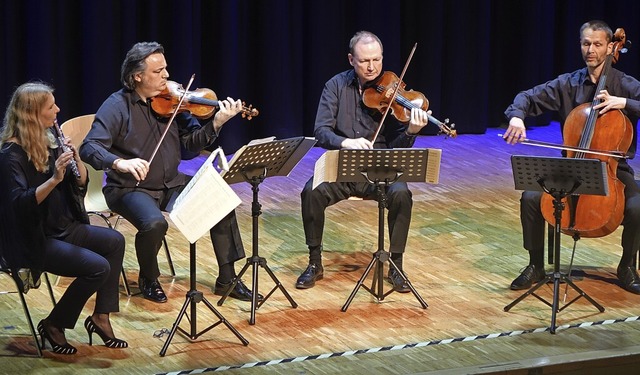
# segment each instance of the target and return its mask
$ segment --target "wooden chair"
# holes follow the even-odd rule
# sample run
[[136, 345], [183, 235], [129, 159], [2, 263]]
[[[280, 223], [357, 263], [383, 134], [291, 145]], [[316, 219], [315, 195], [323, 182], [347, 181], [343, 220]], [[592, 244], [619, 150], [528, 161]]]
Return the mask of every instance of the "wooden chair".
[[[0, 295], [9, 294], [18, 294], [19, 296], [24, 313], [37, 349], [37, 357], [43, 357], [40, 341], [31, 316], [25, 295], [33, 287], [39, 287], [39, 281], [37, 286], [29, 285], [29, 269], [20, 269], [19, 271], [15, 272], [9, 268], [3, 258], [0, 256], [0, 274], [8, 275], [13, 281], [15, 285], [15, 290], [0, 291]], [[54, 306], [56, 303], [51, 284], [47, 274], [43, 273], [41, 276], [45, 279], [47, 286], [49, 295]]]
[[[110, 210], [106, 202], [102, 189], [104, 183], [105, 175], [104, 171], [96, 170], [88, 164], [85, 163], [88, 173], [89, 181], [85, 198], [84, 203], [88, 214], [101, 218], [109, 228], [116, 229], [119, 222], [120, 222], [121, 216]], [[61, 128], [65, 136], [70, 138], [72, 143], [77, 150], [88, 133], [95, 117], [94, 113], [73, 118], [63, 123]], [[163, 237], [163, 243], [167, 260], [169, 264], [171, 275], [175, 277], [175, 272], [166, 237]], [[128, 282], [125, 269], [123, 265], [122, 273], [123, 285], [128, 296], [132, 295]], [[111, 219], [115, 216], [116, 218], [115, 223], [112, 224]]]

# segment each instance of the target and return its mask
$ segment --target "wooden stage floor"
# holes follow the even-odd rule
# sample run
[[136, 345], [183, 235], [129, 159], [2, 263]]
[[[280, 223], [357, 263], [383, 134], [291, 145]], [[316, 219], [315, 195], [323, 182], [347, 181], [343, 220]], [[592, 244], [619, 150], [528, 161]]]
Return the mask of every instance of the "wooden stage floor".
[[[508, 146], [498, 135], [502, 129], [488, 129], [485, 135], [462, 135], [455, 139], [432, 136], [419, 137], [416, 146], [443, 149], [439, 184], [411, 184], [414, 204], [404, 268], [417, 291], [429, 306], [423, 310], [414, 295], [393, 293], [380, 302], [361, 288], [345, 313], [340, 310], [377, 249], [377, 207], [374, 201], [344, 201], [328, 209], [324, 248], [325, 278], [310, 290], [295, 290], [294, 282], [308, 262], [300, 215], [299, 194], [322, 150], [313, 148], [288, 177], [267, 178], [260, 186], [259, 253], [299, 306], [294, 309], [278, 289], [256, 313], [256, 325], [249, 325], [250, 303], [228, 299], [221, 307], [211, 290], [218, 272], [209, 238], [197, 242], [197, 288], [250, 343], [246, 347], [222, 324], [192, 341], [177, 333], [163, 358], [159, 353], [184, 302], [189, 285], [189, 244], [173, 225], [167, 234], [177, 275], [170, 278], [165, 256], [160, 252], [161, 282], [170, 300], [165, 304], [155, 304], [137, 296], [121, 295], [121, 312], [111, 317], [118, 335], [129, 342], [129, 349], [113, 350], [100, 345], [89, 346], [81, 320], [92, 311], [92, 300], [85, 310], [78, 325], [66, 335], [79, 350], [75, 356], [58, 356], [46, 351], [43, 359], [28, 357], [36, 352], [16, 296], [0, 296], [0, 373], [24, 374], [29, 373], [48, 374], [108, 372], [114, 374], [195, 373], [226, 370], [231, 373], [270, 374], [292, 373], [301, 374], [413, 374], [434, 372], [446, 374], [522, 371], [545, 367], [545, 374], [557, 366], [606, 358], [610, 365], [624, 366], [640, 352], [640, 297], [618, 287], [615, 271], [620, 255], [620, 229], [605, 238], [579, 240], [575, 258], [576, 284], [605, 308], [603, 314], [583, 298], [557, 314], [558, 333], [548, 333], [552, 309], [530, 295], [506, 313], [503, 308], [522, 293], [508, 290], [509, 284], [528, 262], [528, 253], [522, 248], [519, 218], [519, 191], [515, 191], [509, 157], [514, 154], [556, 156], [558, 151], [522, 145]], [[251, 253], [251, 188], [246, 182], [231, 186], [243, 200], [237, 211], [247, 255]], [[137, 270], [132, 227], [124, 221], [119, 228], [127, 237], [126, 271], [136, 290]], [[36, 324], [51, 308], [43, 287], [26, 295]], [[528, 130], [530, 139], [559, 141], [557, 124]], [[199, 330], [218, 320], [201, 302], [195, 320]], [[265, 294], [275, 285], [262, 268], [258, 273], [261, 293]], [[568, 264], [572, 243], [571, 238], [563, 235], [562, 266]], [[186, 172], [196, 171], [200, 158], [183, 164]], [[61, 279], [54, 289], [59, 298], [69, 280]], [[544, 286], [539, 294], [551, 300], [552, 287]], [[12, 288], [9, 278], [1, 277], [0, 288]], [[252, 277], [249, 271], [243, 279], [250, 286]], [[577, 295], [569, 288], [568, 301]], [[593, 364], [590, 368], [592, 374], [601, 364]], [[238, 272], [244, 264], [244, 260], [235, 265]], [[180, 325], [189, 330], [187, 318]], [[638, 161], [630, 163], [639, 170]]]

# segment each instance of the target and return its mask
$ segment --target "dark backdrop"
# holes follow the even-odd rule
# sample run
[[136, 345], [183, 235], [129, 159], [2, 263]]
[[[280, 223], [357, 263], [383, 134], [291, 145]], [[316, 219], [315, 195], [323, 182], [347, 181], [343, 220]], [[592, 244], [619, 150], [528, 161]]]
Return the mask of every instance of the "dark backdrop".
[[[459, 133], [483, 133], [486, 128], [504, 125], [503, 111], [517, 92], [583, 66], [578, 43], [578, 29], [588, 19], [604, 19], [612, 28], [623, 27], [629, 40], [640, 42], [640, 2], [634, 0], [613, 2], [584, 0], [438, 0], [392, 1], [370, 0], [223, 0], [134, 1], [130, 0], [77, 1], [51, 0], [4, 0], [0, 6], [2, 17], [0, 47], [0, 95], [3, 111], [14, 88], [25, 81], [42, 80], [55, 85], [57, 102], [61, 109], [59, 122], [83, 114], [94, 113], [107, 96], [120, 88], [120, 66], [127, 50], [137, 41], [157, 41], [164, 45], [172, 81], [184, 83], [195, 73], [194, 87], [212, 88], [219, 97], [240, 98], [259, 109], [260, 115], [251, 121], [234, 118], [224, 128], [220, 143], [228, 154], [252, 139], [270, 136], [281, 138], [312, 134], [317, 102], [325, 80], [349, 67], [346, 55], [349, 38], [358, 30], [367, 29], [379, 35], [384, 45], [384, 69], [400, 73], [413, 45], [417, 42], [417, 49], [405, 77], [407, 88], [422, 92], [428, 98], [435, 117], [455, 121]], [[622, 55], [616, 67], [636, 77], [640, 77], [640, 50], [631, 46], [629, 53]], [[535, 121], [540, 125], [551, 120], [547, 117]], [[436, 129], [431, 125], [426, 134]]]

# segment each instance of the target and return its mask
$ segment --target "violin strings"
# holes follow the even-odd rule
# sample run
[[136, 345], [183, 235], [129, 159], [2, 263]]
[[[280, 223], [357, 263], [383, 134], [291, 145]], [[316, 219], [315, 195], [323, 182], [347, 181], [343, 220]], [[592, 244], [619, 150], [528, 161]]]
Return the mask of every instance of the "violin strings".
[[[397, 94], [396, 99], [401, 105], [408, 109], [417, 108], [421, 108], [400, 94]], [[448, 133], [451, 131], [446, 125], [438, 120], [434, 117], [428, 114], [428, 120], [439, 127], [443, 131], [446, 129]], [[377, 92], [383, 92], [385, 88], [381, 86], [377, 86]]]

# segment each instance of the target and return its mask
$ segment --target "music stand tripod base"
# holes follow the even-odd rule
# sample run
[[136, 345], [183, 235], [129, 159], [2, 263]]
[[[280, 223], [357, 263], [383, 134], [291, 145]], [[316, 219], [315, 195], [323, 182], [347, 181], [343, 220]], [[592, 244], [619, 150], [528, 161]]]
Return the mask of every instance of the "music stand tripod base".
[[[164, 356], [176, 332], [179, 331], [191, 340], [195, 340], [203, 334], [214, 328], [220, 324], [223, 324], [246, 346], [250, 343], [218, 312], [210, 302], [208, 302], [201, 292], [196, 289], [196, 243], [190, 243], [190, 290], [187, 292], [185, 301], [160, 352], [160, 356]], [[214, 313], [218, 319], [218, 321], [204, 329], [198, 332], [197, 327], [197, 303], [203, 302], [210, 311]], [[184, 316], [187, 315], [187, 308], [190, 308], [190, 316], [187, 317], [190, 323], [190, 331], [186, 331], [179, 326]]]
[[[546, 274], [545, 278], [539, 282], [511, 303], [504, 307], [504, 311], [508, 311], [519, 302], [531, 295], [543, 302], [552, 309], [550, 332], [556, 333], [556, 314], [583, 297], [587, 300], [601, 312], [606, 310], [577, 286], [566, 273], [560, 272], [560, 245], [562, 212], [565, 207], [562, 199], [571, 195], [607, 195], [607, 176], [604, 163], [597, 159], [584, 159], [549, 157], [533, 157], [512, 155], [512, 165], [516, 189], [542, 191], [553, 196], [554, 216], [554, 272]], [[559, 303], [560, 285], [563, 282], [579, 294], [573, 299], [560, 308]], [[551, 303], [536, 293], [539, 288], [553, 281], [553, 299]]]
[[[252, 256], [248, 258], [246, 264], [235, 278], [225, 293], [218, 302], [219, 307], [223, 304], [249, 267], [252, 266], [252, 287], [251, 310], [249, 323], [254, 326], [256, 319], [256, 310], [265, 303], [276, 290], [280, 290], [293, 308], [297, 308], [297, 304], [286, 290], [282, 284], [268, 266], [265, 258], [259, 255], [259, 217], [262, 213], [259, 201], [259, 186], [267, 177], [288, 175], [291, 170], [314, 144], [316, 140], [300, 137], [281, 140], [276, 140], [244, 146], [234, 156], [229, 165], [229, 171], [222, 176], [229, 183], [245, 181], [251, 184], [253, 196], [252, 203]], [[264, 296], [262, 300], [258, 301], [258, 273], [259, 267], [265, 270], [274, 283], [274, 287]]]
[[[396, 291], [393, 288], [384, 293], [383, 285], [384, 263], [388, 262], [390, 266], [398, 273], [407, 284], [413, 294], [420, 303], [422, 308], [425, 309], [429, 306], [422, 298], [415, 289], [408, 278], [404, 275], [390, 258], [388, 252], [383, 250], [375, 252], [372, 259], [345, 303], [341, 309], [342, 312], [346, 312], [348, 308], [361, 286], [364, 289], [377, 299], [378, 302], [383, 301], [387, 296]], [[374, 269], [374, 273], [371, 288], [363, 284], [372, 269]]]
[[[419, 302], [422, 308], [426, 309], [428, 305], [417, 292], [411, 283], [391, 259], [389, 253], [384, 250], [384, 211], [387, 205], [385, 189], [390, 185], [401, 178], [402, 172], [396, 168], [375, 166], [377, 167], [361, 168], [361, 173], [367, 181], [375, 186], [378, 202], [378, 249], [373, 255], [372, 259], [342, 308], [341, 311], [346, 312], [350, 304], [361, 286], [363, 288], [375, 297], [378, 301], [382, 301], [387, 296], [396, 291], [392, 289], [385, 293], [383, 289], [384, 263], [388, 262], [390, 266], [407, 284], [410, 290]], [[371, 288], [369, 288], [363, 284], [369, 273], [373, 269], [375, 269]], [[365, 150], [368, 151], [376, 151], [374, 150]], [[387, 151], [385, 150], [376, 150], [379, 151]]]

